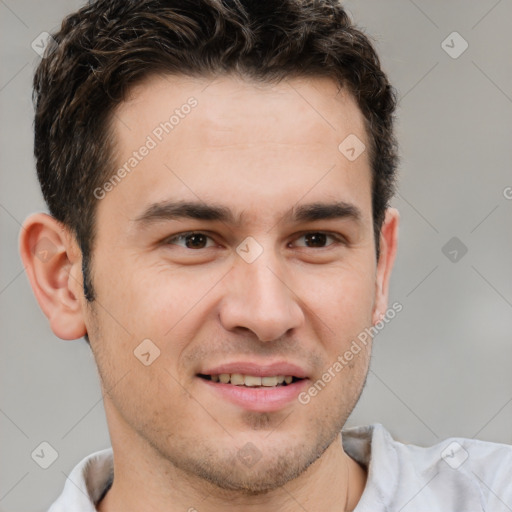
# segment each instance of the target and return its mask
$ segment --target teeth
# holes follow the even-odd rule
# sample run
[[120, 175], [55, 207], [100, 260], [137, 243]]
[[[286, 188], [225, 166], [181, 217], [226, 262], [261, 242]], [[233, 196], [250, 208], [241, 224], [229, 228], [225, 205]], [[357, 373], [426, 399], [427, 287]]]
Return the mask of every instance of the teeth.
[[282, 376], [284, 375], [263, 377], [238, 374], [226, 374], [212, 375], [210, 376], [212, 381], [226, 384], [231, 383], [232, 385], [252, 387], [273, 387], [284, 384], [291, 384], [294, 376]]
[[274, 376], [275, 377], [263, 377], [261, 378], [261, 382], [263, 386], [276, 386], [277, 384], [277, 380], [278, 378]]
[[251, 387], [260, 386], [261, 386], [262, 382], [262, 381], [261, 377], [253, 376], [245, 376], [244, 381], [245, 386]]
[[231, 384], [238, 385], [243, 385], [244, 383], [244, 376], [240, 374], [232, 374], [231, 377]]

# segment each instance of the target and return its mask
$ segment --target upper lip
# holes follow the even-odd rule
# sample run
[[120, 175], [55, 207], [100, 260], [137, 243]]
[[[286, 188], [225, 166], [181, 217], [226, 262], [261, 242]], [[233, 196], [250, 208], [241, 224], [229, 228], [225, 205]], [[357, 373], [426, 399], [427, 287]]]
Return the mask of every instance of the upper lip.
[[295, 364], [287, 362], [274, 362], [266, 364], [257, 364], [253, 362], [248, 362], [241, 361], [228, 363], [208, 368], [198, 373], [204, 375], [231, 374], [238, 374], [263, 377], [278, 376], [293, 376], [297, 378], [307, 378], [307, 372], [302, 368]]

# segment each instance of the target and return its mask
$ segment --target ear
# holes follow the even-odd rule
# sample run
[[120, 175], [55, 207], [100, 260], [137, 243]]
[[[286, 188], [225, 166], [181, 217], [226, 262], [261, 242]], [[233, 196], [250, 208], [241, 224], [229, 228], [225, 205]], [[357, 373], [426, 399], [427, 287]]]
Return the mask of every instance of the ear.
[[68, 340], [80, 338], [86, 334], [86, 330], [82, 310], [83, 294], [81, 264], [81, 252], [69, 229], [52, 217], [43, 213], [36, 213], [27, 218], [24, 223], [20, 235], [20, 254], [34, 294], [42, 310], [49, 320], [51, 329], [57, 337]]
[[372, 321], [375, 325], [383, 316], [387, 309], [388, 300], [389, 284], [391, 273], [395, 259], [398, 245], [399, 212], [394, 208], [387, 208], [380, 236], [380, 248], [379, 259], [377, 264], [375, 301]]

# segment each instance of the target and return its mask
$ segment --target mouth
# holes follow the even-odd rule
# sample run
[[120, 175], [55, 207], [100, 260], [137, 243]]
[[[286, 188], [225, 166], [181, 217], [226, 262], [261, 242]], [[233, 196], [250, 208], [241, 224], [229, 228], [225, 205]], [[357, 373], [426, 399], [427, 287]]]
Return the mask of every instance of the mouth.
[[304, 379], [290, 375], [260, 376], [246, 375], [238, 373], [223, 373], [210, 375], [202, 374], [197, 374], [200, 378], [214, 382], [218, 382], [224, 384], [230, 384], [235, 386], [255, 388], [275, 388], [289, 385]]
[[271, 412], [281, 410], [296, 403], [299, 393], [307, 387], [309, 380], [307, 372], [299, 366], [283, 362], [259, 365], [252, 362], [237, 362], [206, 369], [196, 374], [197, 381], [204, 384], [203, 391], [216, 400], [227, 401], [238, 408], [258, 412]]

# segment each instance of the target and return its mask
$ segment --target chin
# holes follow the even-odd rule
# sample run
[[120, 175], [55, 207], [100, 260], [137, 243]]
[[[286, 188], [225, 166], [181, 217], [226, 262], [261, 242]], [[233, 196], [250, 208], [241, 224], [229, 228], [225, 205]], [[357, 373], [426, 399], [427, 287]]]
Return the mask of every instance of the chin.
[[214, 451], [198, 444], [193, 452], [188, 452], [186, 461], [182, 458], [179, 462], [181, 469], [186, 471], [193, 479], [198, 477], [219, 489], [242, 495], [263, 495], [279, 488], [298, 477], [321, 456], [337, 436], [338, 432], [334, 432], [329, 435], [321, 435], [292, 445], [284, 441], [271, 446], [267, 446], [264, 452], [259, 452], [253, 444], [249, 442], [243, 447], [249, 447], [244, 454], [243, 448], [234, 452], [230, 449], [223, 452], [219, 449]]
[[288, 452], [288, 454], [273, 458], [262, 457], [252, 468], [246, 467], [239, 461], [225, 461], [214, 468], [202, 468], [196, 475], [218, 488], [244, 495], [263, 495], [275, 490], [301, 475], [320, 455], [312, 460], [303, 453], [298, 457], [294, 452]]

